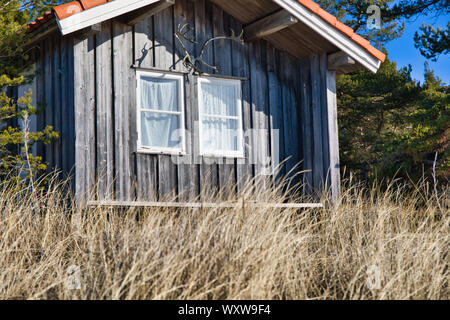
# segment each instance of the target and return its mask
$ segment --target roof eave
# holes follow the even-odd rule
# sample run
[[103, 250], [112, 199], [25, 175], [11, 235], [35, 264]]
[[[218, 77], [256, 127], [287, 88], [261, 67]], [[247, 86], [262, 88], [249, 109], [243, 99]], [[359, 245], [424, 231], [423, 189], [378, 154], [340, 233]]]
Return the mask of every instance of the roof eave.
[[112, 1], [80, 12], [63, 19], [56, 18], [61, 34], [64, 35], [70, 34], [88, 27], [122, 15], [148, 5], [158, 2], [160, 0], [129, 0], [127, 1]]
[[367, 69], [374, 73], [377, 72], [382, 62], [372, 54], [353, 40], [332, 26], [313, 12], [296, 1], [286, 0], [272, 0], [281, 7], [289, 12], [305, 24], [329, 41], [341, 50], [345, 52]]

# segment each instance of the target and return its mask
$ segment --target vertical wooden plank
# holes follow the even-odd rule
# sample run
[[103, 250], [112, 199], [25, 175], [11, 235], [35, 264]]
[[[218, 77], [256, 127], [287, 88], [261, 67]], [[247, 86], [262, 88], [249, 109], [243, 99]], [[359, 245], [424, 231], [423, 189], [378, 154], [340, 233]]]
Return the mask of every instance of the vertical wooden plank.
[[[297, 148], [296, 152], [298, 168], [299, 171], [303, 171], [304, 163], [303, 164], [304, 156], [304, 149], [303, 142], [304, 144], [303, 135], [303, 125], [302, 127], [303, 120], [302, 97], [302, 80], [301, 71], [302, 73], [301, 62], [297, 59], [293, 59], [293, 71], [292, 69], [295, 96], [296, 110], [297, 117], [292, 120], [297, 122], [294, 125], [296, 129], [297, 135]], [[302, 185], [301, 188], [303, 188], [303, 177], [300, 175], [297, 182]]]
[[102, 24], [102, 29], [96, 36], [96, 84], [97, 122], [96, 130], [97, 142], [97, 182], [98, 186], [97, 193], [99, 200], [109, 200], [113, 198], [114, 170], [114, 143], [113, 139], [114, 135], [113, 110], [112, 111], [113, 104], [112, 87], [113, 89], [112, 74], [111, 45], [111, 22], [106, 22]]
[[[205, 42], [213, 37], [213, 5], [209, 1], [203, 0], [199, 0], [194, 2], [195, 6], [195, 38], [198, 43], [195, 47], [195, 54], [197, 57], [200, 53], [201, 47]], [[214, 65], [214, 57], [213, 46], [209, 45], [205, 51], [202, 57], [203, 61], [211, 65]], [[202, 71], [208, 73], [212, 73], [212, 70], [202, 65]]]
[[[172, 70], [174, 67], [174, 31], [173, 6], [157, 13], [154, 17], [154, 27], [155, 59], [155, 67], [166, 70]], [[177, 193], [177, 166], [170, 155], [158, 155], [158, 183], [159, 199], [164, 199], [168, 200], [176, 197]]]
[[74, 69], [75, 97], [74, 96], [75, 110], [75, 163], [76, 171], [75, 176], [76, 196], [78, 203], [82, 204], [87, 200], [90, 195], [95, 176], [93, 174], [91, 147], [91, 135], [93, 134], [92, 121], [92, 114], [95, 109], [94, 64], [94, 51], [92, 45], [93, 38], [92, 37], [82, 40], [76, 40], [74, 48], [74, 56], [76, 57]]
[[285, 160], [284, 143], [284, 128], [282, 92], [280, 78], [278, 74], [280, 66], [280, 56], [278, 51], [273, 46], [269, 45], [267, 47], [267, 61], [268, 83], [270, 114], [269, 118], [271, 131], [270, 137], [271, 141], [270, 146], [271, 144], [272, 169], [274, 172], [274, 181], [278, 178], [283, 178], [286, 174], [286, 165], [281, 163]]
[[[242, 111], [243, 119], [244, 141], [244, 159], [236, 159], [236, 169], [237, 191], [242, 190], [246, 182], [252, 178], [252, 169], [251, 162], [252, 155], [251, 151], [252, 147], [252, 139], [250, 135], [252, 127], [251, 114], [251, 104], [252, 106], [251, 98], [250, 73], [248, 55], [248, 44], [242, 45], [233, 41], [232, 45], [232, 58], [233, 66], [232, 75], [248, 79], [248, 80], [242, 82]], [[242, 30], [242, 24], [231, 16], [231, 27], [236, 33], [240, 33]]]
[[127, 68], [127, 77], [128, 83], [127, 85], [129, 94], [127, 110], [128, 110], [128, 130], [129, 134], [128, 139], [130, 175], [130, 191], [129, 198], [135, 200], [137, 199], [137, 165], [138, 161], [137, 152], [137, 148], [138, 132], [136, 124], [137, 124], [137, 110], [136, 87], [137, 82], [136, 71], [131, 67], [136, 59], [135, 50], [135, 40], [134, 36], [135, 32], [134, 27], [126, 28], [129, 35], [129, 43], [132, 45], [128, 49], [126, 64]]
[[[67, 63], [68, 70], [67, 72], [69, 81], [66, 84], [67, 100], [68, 115], [70, 120], [68, 125], [69, 129], [69, 136], [68, 140], [70, 141], [69, 145], [68, 166], [70, 167], [70, 171], [71, 175], [75, 176], [76, 172], [75, 164], [76, 162], [76, 144], [75, 129], [76, 125], [75, 114], [75, 87], [76, 89], [75, 80], [75, 42], [73, 37], [67, 39], [67, 57], [68, 65]], [[75, 179], [73, 179], [73, 187], [73, 191], [75, 191]]]
[[[195, 9], [194, 2], [187, 0], [177, 0], [174, 6], [174, 32], [186, 25], [188, 26], [184, 30], [184, 32], [191, 30], [191, 32], [187, 33], [185, 37], [191, 38], [195, 38]], [[189, 70], [183, 65], [183, 61], [185, 54], [183, 46], [186, 48], [189, 54], [194, 54], [195, 50], [195, 45], [190, 42], [185, 40], [181, 40], [184, 45], [182, 46], [179, 41], [175, 37], [174, 49], [175, 70], [185, 72]]]
[[[57, 38], [54, 43], [53, 52], [53, 77], [54, 105], [53, 120], [54, 128], [61, 136], [62, 122], [61, 108], [62, 106], [61, 96], [62, 86], [62, 72], [60, 62], [61, 55], [60, 54], [61, 47], [60, 43], [61, 39]], [[59, 139], [53, 142], [53, 146], [52, 150], [54, 155], [54, 165], [56, 170], [60, 171], [62, 168], [62, 166], [61, 137]]]
[[256, 131], [254, 132], [255, 136], [253, 144], [256, 164], [255, 165], [255, 176], [264, 181], [271, 172], [270, 163], [270, 142], [268, 130], [269, 130], [269, 106], [267, 84], [266, 61], [266, 47], [264, 42], [260, 40], [249, 44], [250, 50], [250, 66], [252, 102], [253, 127]]
[[309, 194], [312, 192], [313, 184], [312, 172], [313, 168], [313, 135], [311, 105], [311, 71], [309, 59], [303, 59], [301, 62], [301, 101], [302, 123], [303, 154], [303, 183], [305, 187], [305, 192]]
[[87, 164], [86, 162], [87, 169], [86, 176], [87, 188], [90, 197], [95, 196], [96, 172], [96, 130], [95, 132], [96, 124], [96, 102], [95, 98], [96, 84], [95, 50], [95, 41], [94, 36], [88, 38], [88, 43], [87, 41], [88, 48], [89, 62], [88, 67], [84, 66], [87, 70], [88, 76], [89, 96], [86, 113], [87, 113], [87, 122], [85, 126], [87, 137], [86, 141], [87, 145]]
[[158, 201], [158, 156], [154, 155], [138, 153], [136, 161], [137, 186], [138, 190], [137, 196], [138, 200], [145, 201]]
[[69, 128], [69, 124], [71, 120], [69, 117], [70, 113], [69, 112], [70, 104], [67, 99], [70, 99], [68, 92], [68, 87], [67, 83], [73, 80], [69, 78], [68, 51], [68, 46], [69, 44], [66, 38], [62, 38], [61, 41], [60, 59], [61, 63], [60, 75], [61, 89], [61, 99], [60, 103], [61, 111], [61, 126], [60, 130], [61, 135], [60, 139], [61, 147], [61, 166], [64, 173], [63, 179], [67, 178], [68, 175], [71, 169], [71, 166], [69, 162], [70, 150], [70, 145], [73, 141], [70, 141]]
[[332, 199], [335, 204], [338, 202], [341, 194], [340, 160], [339, 157], [339, 149], [337, 109], [336, 86], [336, 73], [333, 71], [327, 71], [326, 74], [327, 109], [328, 113], [327, 119], [328, 119], [329, 146], [330, 158], [330, 173], [331, 181]]
[[144, 173], [146, 183], [145, 187], [141, 187], [141, 197], [149, 201], [158, 201], [158, 160], [157, 156], [150, 156], [148, 157], [142, 157], [143, 163], [146, 165], [142, 169], [141, 173]]
[[114, 88], [115, 142], [116, 150], [115, 154], [116, 182], [116, 199], [128, 201], [134, 199], [134, 185], [133, 181], [134, 163], [134, 156], [132, 147], [133, 141], [132, 134], [129, 129], [131, 124], [130, 113], [134, 112], [133, 108], [135, 97], [134, 85], [131, 87], [133, 72], [130, 67], [133, 62], [133, 35], [131, 27], [119, 22], [113, 21], [113, 76]]
[[[232, 42], [229, 40], [219, 40], [214, 42], [213, 51], [214, 55], [214, 59], [215, 65], [218, 69], [217, 73], [221, 75], [225, 75], [229, 76], [232, 75], [232, 63], [231, 48]], [[231, 22], [229, 16], [225, 13], [224, 13], [223, 9], [216, 5], [213, 5], [213, 37], [226, 36], [231, 36]]]
[[294, 138], [291, 126], [292, 110], [292, 92], [290, 74], [289, 68], [291, 67], [289, 63], [287, 53], [282, 53], [280, 60], [280, 77], [282, 82], [281, 87], [282, 101], [281, 101], [283, 117], [282, 118], [283, 122], [282, 126], [283, 130], [283, 137], [284, 137], [282, 150], [285, 157], [284, 161], [284, 165], [286, 174], [286, 179], [292, 178], [293, 160], [293, 150]]
[[[45, 122], [44, 126], [54, 126], [53, 118], [54, 100], [54, 88], [53, 65], [53, 38], [48, 38], [45, 42], [45, 57], [44, 61], [45, 85]], [[45, 160], [49, 165], [49, 171], [53, 171], [55, 163], [54, 159], [53, 145], [48, 143], [45, 147]]]
[[316, 192], [320, 192], [323, 187], [324, 168], [323, 167], [323, 141], [322, 135], [323, 131], [322, 124], [321, 90], [320, 75], [320, 57], [316, 54], [310, 57], [311, 65], [311, 74], [312, 96], [312, 108], [313, 130], [313, 174], [314, 188]]
[[75, 127], [74, 104], [74, 92], [75, 88], [74, 81], [74, 41], [72, 37], [61, 37], [61, 44], [60, 58], [61, 62], [60, 74], [61, 98], [61, 136], [60, 140], [61, 146], [61, 151], [62, 167], [64, 174], [64, 178], [71, 178], [75, 172]]
[[154, 67], [154, 42], [153, 27], [154, 21], [153, 16], [142, 20], [138, 22], [135, 26], [134, 32], [135, 50], [135, 58], [134, 64], [138, 67]]
[[177, 167], [172, 160], [171, 156], [165, 155], [159, 155], [158, 170], [159, 174], [158, 179], [158, 189], [159, 195], [158, 199], [164, 202], [169, 201], [173, 201], [177, 194]]
[[290, 157], [286, 164], [287, 166], [286, 170], [290, 173], [290, 179], [291, 187], [296, 187], [300, 180], [298, 173], [300, 170], [300, 161], [301, 161], [299, 149], [301, 146], [301, 126], [299, 126], [300, 119], [299, 114], [300, 99], [298, 94], [299, 90], [299, 85], [297, 65], [295, 59], [289, 55], [285, 55], [285, 70], [287, 77], [286, 89], [287, 103], [287, 113], [285, 117], [285, 123], [286, 127], [285, 134], [290, 137], [290, 141], [286, 145], [285, 151]]
[[330, 166], [330, 144], [328, 128], [328, 117], [327, 94], [327, 81], [328, 61], [328, 57], [326, 53], [322, 53], [320, 56], [320, 76], [321, 104], [322, 131], [323, 161], [323, 167], [324, 171], [323, 174], [324, 188], [328, 189], [331, 185]]
[[155, 14], [154, 19], [154, 23], [155, 63], [155, 67], [166, 70], [172, 70], [174, 67], [174, 31], [173, 10], [173, 6], [166, 9]]
[[142, 154], [137, 154], [137, 201], [150, 201], [151, 196], [151, 192], [149, 182], [148, 184], [149, 179], [148, 164], [148, 157], [144, 157]]
[[125, 124], [123, 117], [123, 111], [124, 107], [123, 94], [124, 86], [123, 88], [124, 73], [122, 63], [123, 65], [123, 51], [125, 45], [122, 32], [122, 27], [117, 23], [112, 22], [112, 31], [113, 41], [112, 46], [113, 58], [113, 77], [114, 107], [114, 129], [115, 159], [115, 200], [126, 200], [125, 189], [125, 175], [124, 168], [125, 166], [123, 153], [127, 151], [124, 149], [123, 132]]
[[[37, 87], [36, 94], [36, 102], [40, 112], [37, 116], [37, 130], [40, 131], [45, 128], [45, 66], [45, 53], [46, 55], [45, 46], [45, 41], [40, 41], [39, 46], [38, 60], [36, 67], [37, 71], [36, 80]], [[38, 142], [36, 148], [37, 156], [43, 157], [45, 160], [45, 148], [43, 142]]]

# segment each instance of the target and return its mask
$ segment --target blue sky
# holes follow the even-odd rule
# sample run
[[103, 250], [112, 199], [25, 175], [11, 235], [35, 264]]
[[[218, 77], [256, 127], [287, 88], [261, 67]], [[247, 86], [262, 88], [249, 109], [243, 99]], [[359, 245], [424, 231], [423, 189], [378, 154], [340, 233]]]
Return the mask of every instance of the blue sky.
[[[431, 24], [436, 27], [445, 27], [450, 20], [450, 15], [444, 15], [436, 17], [431, 15], [427, 16], [420, 16], [408, 22], [406, 22], [405, 31], [401, 38], [389, 42], [386, 46], [390, 60], [396, 62], [399, 68], [411, 64], [412, 68], [412, 77], [422, 82], [423, 82], [424, 64], [427, 59], [422, 56], [419, 50], [414, 47], [414, 35], [416, 31], [418, 31], [422, 23]], [[450, 84], [450, 56], [440, 55], [437, 62], [429, 61], [431, 67], [437, 76], [442, 79], [445, 83]]]

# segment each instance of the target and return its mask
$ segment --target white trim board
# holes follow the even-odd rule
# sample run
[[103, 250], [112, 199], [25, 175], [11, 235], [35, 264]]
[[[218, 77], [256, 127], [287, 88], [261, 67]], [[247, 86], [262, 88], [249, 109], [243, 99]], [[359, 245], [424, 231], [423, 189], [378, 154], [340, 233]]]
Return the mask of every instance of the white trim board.
[[240, 202], [208, 203], [192, 202], [194, 203], [176, 202], [150, 202], [128, 201], [89, 201], [86, 206], [93, 207], [114, 207], [137, 208], [189, 208], [193, 209], [212, 208], [212, 209], [219, 208], [227, 208], [229, 209], [246, 207], [253, 208], [288, 209], [299, 209], [320, 208], [324, 208], [323, 203], [270, 203], [258, 202], [258, 203], [249, 201], [244, 203]]
[[381, 61], [376, 58], [366, 50], [355, 42], [350, 38], [336, 29], [316, 14], [312, 12], [295, 0], [272, 0], [278, 5], [289, 12], [309, 27], [318, 33], [337, 47], [346, 53], [370, 71], [376, 73], [381, 65]]
[[66, 35], [80, 30], [101, 22], [111, 19], [154, 3], [158, 2], [159, 0], [115, 0], [80, 12], [61, 20], [56, 17], [57, 22], [62, 35]]

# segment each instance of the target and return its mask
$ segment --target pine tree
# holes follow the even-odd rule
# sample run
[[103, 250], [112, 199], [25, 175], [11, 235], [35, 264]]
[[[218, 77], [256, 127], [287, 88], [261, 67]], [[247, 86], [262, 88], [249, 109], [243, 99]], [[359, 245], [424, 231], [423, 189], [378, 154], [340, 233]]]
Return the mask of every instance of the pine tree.
[[425, 82], [421, 87], [421, 91], [417, 105], [413, 112], [407, 115], [406, 120], [411, 126], [411, 130], [401, 138], [404, 146], [404, 151], [411, 161], [411, 169], [416, 168], [422, 164], [429, 174], [436, 155], [434, 154], [438, 153], [437, 170], [438, 176], [450, 182], [450, 87], [444, 84], [434, 73], [429, 67], [428, 62], [425, 65]]
[[359, 174], [360, 178], [367, 181], [383, 178], [403, 177], [418, 180], [425, 174], [430, 175], [436, 151], [438, 155], [438, 177], [445, 181], [450, 178], [450, 96], [449, 87], [443, 84], [427, 66], [424, 85], [411, 78], [411, 66], [397, 70], [396, 64], [387, 60], [376, 75], [366, 71], [351, 75], [343, 75], [338, 78], [338, 99], [340, 133], [341, 159], [347, 170]]
[[[403, 34], [405, 25], [400, 16], [392, 16], [387, 14], [394, 6], [397, 0], [330, 0], [318, 0], [317, 3], [324, 9], [336, 16], [338, 20], [351, 27], [356, 32], [364, 37], [368, 40], [372, 41], [375, 45], [380, 46], [391, 40], [398, 38]], [[377, 5], [380, 9], [380, 28], [369, 28], [367, 23], [369, 18], [371, 17], [371, 13], [368, 10], [371, 5]]]
[[420, 30], [422, 33], [416, 32], [414, 39], [415, 43], [415, 47], [418, 48], [423, 56], [433, 61], [437, 61], [438, 57], [442, 54], [448, 54], [450, 51], [450, 21], [445, 28], [438, 28], [436, 29], [430, 25], [423, 24]]
[[31, 149], [33, 144], [40, 142], [48, 144], [59, 136], [50, 125], [38, 132], [28, 132], [26, 125], [30, 117], [42, 111], [32, 105], [32, 91], [28, 92], [24, 97], [18, 97], [17, 101], [8, 96], [8, 88], [21, 85], [31, 80], [34, 75], [27, 77], [22, 76], [29, 70], [29, 53], [24, 45], [28, 41], [30, 36], [25, 27], [31, 21], [39, 16], [53, 5], [60, 2], [52, 0], [44, 1], [31, 0], [27, 1], [5, 0], [0, 0], [0, 169], [0, 179], [11, 177], [19, 181], [26, 175], [31, 179], [47, 167], [40, 157], [32, 156]]
[[[359, 172], [362, 179], [366, 180], [375, 178], [376, 167], [383, 167], [385, 163], [392, 163], [394, 159], [389, 159], [393, 154], [395, 147], [392, 143], [394, 134], [403, 132], [404, 128], [403, 116], [412, 111], [419, 92], [418, 84], [411, 79], [411, 68], [404, 68], [399, 71], [395, 63], [387, 60], [381, 67], [377, 74], [365, 71], [352, 75], [344, 75], [338, 78], [337, 84], [338, 90], [338, 99], [341, 151], [342, 162], [349, 170]], [[392, 171], [385, 174], [392, 176]]]

